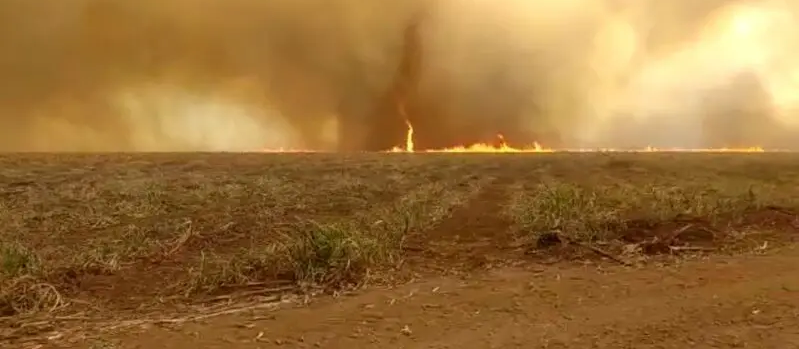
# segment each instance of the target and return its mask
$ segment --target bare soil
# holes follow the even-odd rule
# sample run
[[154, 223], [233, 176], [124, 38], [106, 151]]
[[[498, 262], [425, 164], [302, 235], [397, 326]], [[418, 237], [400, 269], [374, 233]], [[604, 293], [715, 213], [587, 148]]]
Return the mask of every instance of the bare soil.
[[2, 158], [2, 240], [21, 245], [37, 266], [20, 268], [4, 253], [3, 285], [29, 285], [19, 293], [5, 292], [8, 309], [0, 324], [0, 339], [9, 345], [29, 347], [142, 348], [394, 347], [401, 348], [684, 348], [799, 348], [799, 280], [792, 275], [799, 258], [794, 242], [798, 234], [799, 158], [792, 154], [549, 154], [516, 155], [436, 154], [303, 155], [161, 154], [157, 155], [15, 155]]
[[799, 250], [790, 248], [759, 256], [717, 257], [689, 262], [678, 266], [639, 269], [603, 268], [596, 265], [513, 268], [498, 269], [468, 278], [432, 278], [391, 289], [370, 289], [352, 296], [322, 300], [303, 307], [225, 316], [204, 322], [177, 327], [166, 325], [150, 327], [123, 334], [108, 334], [104, 343], [120, 348], [281, 348], [661, 348], [799, 348], [799, 280], [795, 275], [795, 267], [799, 261]]

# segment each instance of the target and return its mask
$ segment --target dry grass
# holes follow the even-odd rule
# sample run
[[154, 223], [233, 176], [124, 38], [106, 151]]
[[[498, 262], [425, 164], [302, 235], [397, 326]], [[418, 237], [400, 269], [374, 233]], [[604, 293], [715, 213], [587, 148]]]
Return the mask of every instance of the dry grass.
[[14, 316], [70, 308], [88, 302], [103, 309], [135, 309], [142, 306], [206, 299], [236, 292], [281, 289], [292, 286], [334, 287], [353, 286], [401, 268], [407, 236], [428, 232], [458, 208], [468, 204], [493, 177], [502, 176], [516, 183], [502, 213], [511, 218], [518, 232], [528, 236], [556, 230], [578, 241], [595, 242], [623, 239], [633, 230], [697, 217], [720, 230], [723, 226], [741, 226], [748, 214], [771, 206], [789, 210], [796, 208], [799, 163], [793, 154], [722, 155], [694, 154], [595, 155], [589, 154], [483, 155], [410, 155], [406, 154], [324, 155], [151, 154], [145, 155], [10, 155], [0, 158], [0, 316]]
[[670, 222], [680, 219], [700, 218], [713, 222], [737, 217], [742, 218], [745, 213], [761, 209], [768, 205], [776, 205], [781, 203], [774, 199], [779, 195], [764, 183], [720, 183], [727, 188], [717, 188], [718, 183], [695, 184], [687, 183], [660, 184], [650, 183], [635, 185], [624, 184], [587, 186], [556, 180], [552, 180], [518, 191], [511, 206], [511, 213], [522, 229], [533, 234], [551, 231], [561, 231], [581, 241], [610, 240], [615, 239], [631, 224]]
[[788, 219], [790, 228], [795, 229], [793, 218], [799, 209], [799, 203], [796, 199], [799, 182], [799, 168], [791, 162], [795, 155], [787, 154], [734, 155], [722, 154], [653, 154], [636, 158], [631, 155], [616, 155], [584, 161], [580, 165], [588, 165], [582, 177], [575, 173], [557, 176], [545, 170], [537, 181], [518, 184], [504, 213], [514, 221], [517, 233], [538, 242], [556, 235], [571, 242], [605, 245], [616, 243], [652, 244], [659, 243], [662, 248], [676, 248], [670, 244], [689, 239], [704, 239], [706, 244], [723, 240], [727, 247], [736, 246], [734, 239], [746, 240], [748, 233], [760, 234], [769, 229]]
[[[45, 155], [9, 156], [2, 159], [6, 191], [0, 198], [0, 234], [3, 238], [0, 308], [6, 316], [48, 310], [65, 303], [53, 304], [52, 294], [37, 291], [45, 285], [55, 285], [46, 289], [103, 298], [110, 302], [144, 302], [157, 298], [192, 297], [288, 283], [331, 287], [358, 284], [374, 270], [396, 267], [401, 261], [400, 249], [408, 232], [428, 229], [473, 192], [481, 179], [464, 170], [464, 162], [445, 160], [435, 163], [401, 154], [394, 156], [364, 156], [354, 159], [327, 156], [211, 155], [67, 156]], [[108, 291], [110, 283], [119, 291]]]

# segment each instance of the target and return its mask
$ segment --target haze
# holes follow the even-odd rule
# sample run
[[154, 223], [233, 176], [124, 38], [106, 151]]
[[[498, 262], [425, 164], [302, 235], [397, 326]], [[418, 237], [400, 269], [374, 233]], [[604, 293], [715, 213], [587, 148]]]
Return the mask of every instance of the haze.
[[794, 1], [506, 0], [369, 1], [365, 0], [0, 0], [0, 151], [231, 151], [264, 149], [381, 150], [404, 144], [406, 118], [414, 125], [417, 148], [444, 147], [476, 142], [493, 142], [499, 132], [514, 146], [537, 142], [550, 147], [734, 147], [799, 148], [799, 59], [798, 3]]

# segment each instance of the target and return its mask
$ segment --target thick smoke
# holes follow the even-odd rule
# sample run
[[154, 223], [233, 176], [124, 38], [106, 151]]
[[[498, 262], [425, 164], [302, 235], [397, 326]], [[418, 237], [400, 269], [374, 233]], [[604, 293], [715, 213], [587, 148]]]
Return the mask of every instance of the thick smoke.
[[0, 0], [0, 135], [0, 151], [82, 151], [256, 150], [263, 148], [378, 150], [404, 144], [406, 117], [414, 124], [417, 148], [442, 147], [475, 142], [492, 142], [500, 132], [514, 145], [537, 142], [554, 147], [697, 147], [752, 146], [799, 148], [799, 118], [794, 116], [799, 102], [799, 31], [797, 6], [790, 1], [588, 0], [435, 0], [431, 1], [303, 0]]

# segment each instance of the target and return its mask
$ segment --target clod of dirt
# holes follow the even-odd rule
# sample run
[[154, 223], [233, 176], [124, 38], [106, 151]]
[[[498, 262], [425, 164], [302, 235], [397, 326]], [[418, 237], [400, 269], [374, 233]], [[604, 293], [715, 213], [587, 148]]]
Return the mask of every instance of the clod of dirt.
[[687, 229], [674, 238], [675, 240], [681, 243], [685, 243], [698, 244], [702, 243], [707, 244], [712, 244], [717, 239], [715, 235], [713, 230], [707, 227], [698, 227], [694, 229]]
[[563, 244], [563, 241], [560, 236], [557, 232], [545, 232], [538, 235], [536, 242], [536, 249], [547, 249]]
[[671, 245], [667, 242], [662, 240], [655, 239], [647, 242], [640, 243], [640, 249], [643, 254], [648, 255], [654, 255], [668, 253], [670, 250]]

